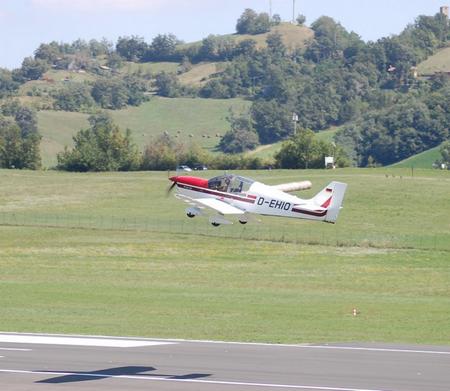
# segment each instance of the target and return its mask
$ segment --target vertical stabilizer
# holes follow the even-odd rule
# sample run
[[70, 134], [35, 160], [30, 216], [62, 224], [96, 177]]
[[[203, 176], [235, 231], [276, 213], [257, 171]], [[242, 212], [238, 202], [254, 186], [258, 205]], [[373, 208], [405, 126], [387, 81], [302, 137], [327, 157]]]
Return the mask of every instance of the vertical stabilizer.
[[340, 209], [341, 209], [347, 185], [348, 184], [333, 181], [314, 197], [312, 200], [316, 206], [327, 209], [327, 213], [324, 219], [325, 222], [335, 223], [338, 217]]

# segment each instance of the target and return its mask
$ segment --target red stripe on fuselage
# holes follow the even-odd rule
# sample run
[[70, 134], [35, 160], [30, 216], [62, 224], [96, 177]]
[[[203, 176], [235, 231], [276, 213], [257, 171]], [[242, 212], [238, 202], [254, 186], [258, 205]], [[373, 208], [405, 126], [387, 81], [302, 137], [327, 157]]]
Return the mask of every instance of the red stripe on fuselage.
[[326, 215], [327, 214], [327, 210], [319, 212], [300, 209], [294, 207], [293, 209], [292, 207], [292, 212], [305, 214], [307, 215], [311, 215], [317, 217], [322, 217]]

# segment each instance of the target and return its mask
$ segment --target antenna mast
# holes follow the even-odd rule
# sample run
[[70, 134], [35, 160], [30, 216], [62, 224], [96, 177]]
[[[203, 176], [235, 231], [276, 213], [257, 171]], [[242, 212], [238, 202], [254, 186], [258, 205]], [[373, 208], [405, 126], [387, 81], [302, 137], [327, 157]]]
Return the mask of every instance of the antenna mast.
[[295, 21], [295, 0], [293, 0], [293, 4], [292, 15], [292, 22], [294, 25]]

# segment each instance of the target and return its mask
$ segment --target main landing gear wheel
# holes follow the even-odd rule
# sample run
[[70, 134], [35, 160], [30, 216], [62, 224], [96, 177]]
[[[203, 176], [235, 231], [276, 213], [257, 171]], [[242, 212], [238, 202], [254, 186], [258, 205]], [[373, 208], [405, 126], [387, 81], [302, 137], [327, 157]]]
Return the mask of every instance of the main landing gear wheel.
[[188, 212], [187, 215], [187, 217], [191, 218], [195, 217], [195, 214]]
[[239, 219], [239, 223], [245, 225], [243, 224], [247, 224], [248, 221], [240, 220]]
[[211, 224], [215, 227], [217, 227], [221, 225], [218, 223], [212, 222]]

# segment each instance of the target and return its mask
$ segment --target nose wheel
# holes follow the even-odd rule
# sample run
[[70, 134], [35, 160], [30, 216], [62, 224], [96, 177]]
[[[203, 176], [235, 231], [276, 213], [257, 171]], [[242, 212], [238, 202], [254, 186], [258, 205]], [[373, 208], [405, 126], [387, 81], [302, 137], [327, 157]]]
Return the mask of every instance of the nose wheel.
[[239, 220], [239, 223], [243, 225], [247, 224], [248, 221], [243, 220]]
[[195, 214], [188, 212], [187, 215], [187, 217], [191, 218], [195, 217]]
[[212, 226], [216, 227], [220, 226], [220, 224], [215, 222], [210, 223], [212, 224]]

